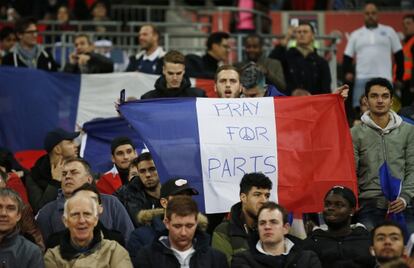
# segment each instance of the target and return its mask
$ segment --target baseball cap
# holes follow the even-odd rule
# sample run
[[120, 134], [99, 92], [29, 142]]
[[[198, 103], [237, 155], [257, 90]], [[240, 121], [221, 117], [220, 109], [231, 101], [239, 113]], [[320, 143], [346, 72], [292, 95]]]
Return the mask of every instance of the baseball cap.
[[176, 195], [182, 192], [186, 191], [190, 193], [190, 195], [198, 195], [199, 193], [197, 190], [191, 187], [186, 179], [180, 178], [173, 178], [169, 180], [162, 184], [160, 192], [160, 197], [162, 198], [166, 198], [169, 196]]
[[62, 141], [65, 140], [72, 140], [79, 136], [80, 132], [69, 132], [61, 128], [57, 128], [47, 133], [45, 138], [44, 141], [44, 148], [48, 153], [52, 151], [54, 147]]

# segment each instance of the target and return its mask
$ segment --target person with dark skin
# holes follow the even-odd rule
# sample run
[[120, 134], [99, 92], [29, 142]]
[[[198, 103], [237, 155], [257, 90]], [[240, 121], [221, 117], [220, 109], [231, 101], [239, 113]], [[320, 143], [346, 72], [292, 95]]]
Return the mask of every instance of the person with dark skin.
[[369, 252], [370, 240], [369, 233], [362, 224], [351, 225], [351, 221], [356, 209], [356, 198], [352, 190], [346, 187], [339, 186], [335, 186], [327, 192], [324, 200], [323, 219], [328, 227], [327, 231], [320, 228], [315, 228], [304, 242], [303, 248], [316, 252], [322, 264], [322, 267], [362, 267], [373, 264], [374, 260]]

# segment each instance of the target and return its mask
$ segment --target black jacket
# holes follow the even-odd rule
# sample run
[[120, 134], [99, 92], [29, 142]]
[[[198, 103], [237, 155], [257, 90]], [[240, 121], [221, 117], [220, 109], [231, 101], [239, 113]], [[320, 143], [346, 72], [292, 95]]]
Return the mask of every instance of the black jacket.
[[164, 75], [162, 75], [156, 80], [155, 85], [155, 89], [146, 93], [140, 97], [142, 99], [161, 98], [184, 97], [206, 97], [206, 93], [201, 89], [191, 87], [191, 83], [189, 78], [185, 74], [184, 76], [179, 89], [166, 89], [166, 83]]
[[[122, 246], [125, 247], [125, 241], [123, 236], [122, 233], [115, 230], [110, 230], [105, 227], [104, 226], [99, 220], [97, 226], [98, 227], [94, 228], [102, 232], [103, 238], [109, 240], [113, 240], [117, 242]], [[53, 248], [61, 244], [62, 240], [64, 239], [65, 235], [68, 235], [68, 231], [66, 228], [65, 230], [51, 234], [48, 238], [45, 244], [46, 248], [46, 249]]]
[[160, 201], [150, 196], [146, 193], [139, 177], [134, 177], [129, 183], [120, 187], [114, 194], [121, 202], [125, 206], [132, 221], [137, 228], [139, 225], [137, 218], [138, 213], [142, 210], [145, 209], [161, 208]]
[[197, 55], [193, 54], [190, 54], [186, 56], [186, 74], [190, 77], [200, 78], [213, 79], [215, 76], [216, 71], [218, 67], [219, 61], [218, 61], [207, 53], [205, 55], [201, 57]]
[[[170, 248], [158, 239], [156, 239], [152, 244], [145, 247], [140, 250], [134, 263], [134, 267], [157, 268], [180, 268], [180, 265], [173, 252]], [[195, 234], [194, 242], [193, 246], [195, 250], [190, 260], [190, 268], [224, 268], [228, 267], [225, 255], [209, 246], [209, 242], [208, 235], [201, 231], [197, 230]], [[165, 233], [161, 236], [168, 236], [168, 233]]]
[[114, 71], [113, 64], [112, 60], [102, 55], [95, 53], [85, 53], [90, 56], [90, 59], [84, 68], [80, 69], [78, 64], [72, 64], [69, 62], [65, 65], [64, 70], [64, 72], [80, 74], [79, 73], [93, 74], [100, 73], [111, 73]]
[[[37, 59], [37, 69], [41, 69], [47, 71], [57, 71], [58, 69], [58, 65], [53, 58], [51, 54], [44, 50], [42, 50], [42, 51]], [[16, 52], [11, 52], [4, 56], [2, 60], [2, 65], [6, 65], [18, 67], [27, 67], [27, 65], [21, 60]]]
[[28, 176], [26, 179], [26, 186], [30, 203], [33, 209], [34, 214], [47, 203], [56, 199], [58, 194], [58, 190], [61, 186], [60, 182], [52, 178], [50, 160], [48, 153], [37, 160], [35, 164], [31, 169], [32, 177]]
[[246, 251], [238, 253], [233, 256], [231, 268], [268, 268], [279, 267], [288, 268], [292, 267], [299, 268], [318, 268], [322, 267], [319, 260], [317, 256], [314, 252], [306, 250], [301, 251], [297, 251], [293, 248], [288, 255], [276, 256], [272, 256], [263, 254], [259, 252], [254, 247], [253, 249]]
[[357, 226], [352, 229], [351, 234], [343, 237], [335, 237], [331, 235], [326, 231], [319, 229], [314, 230], [303, 243], [303, 248], [314, 251], [319, 257], [324, 268], [333, 267], [350, 267], [348, 268], [357, 267], [373, 267], [375, 264], [375, 260], [371, 255], [369, 251], [370, 244], [371, 244], [369, 232], [363, 226]]
[[307, 90], [312, 94], [322, 94], [331, 92], [331, 76], [329, 66], [327, 61], [315, 52], [311, 53], [305, 57], [302, 54], [297, 48], [291, 48], [287, 50], [281, 46], [277, 46], [268, 57], [281, 61], [283, 66], [287, 87], [287, 94], [291, 94], [293, 90], [299, 88]]

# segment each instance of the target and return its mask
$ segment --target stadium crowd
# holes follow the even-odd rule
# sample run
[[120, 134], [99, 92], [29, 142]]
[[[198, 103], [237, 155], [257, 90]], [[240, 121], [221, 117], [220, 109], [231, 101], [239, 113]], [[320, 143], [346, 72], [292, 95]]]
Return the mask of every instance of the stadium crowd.
[[[344, 81], [351, 86], [343, 85], [335, 89], [331, 88], [332, 78], [328, 63], [315, 46], [315, 29], [312, 23], [300, 20], [273, 49], [269, 55], [265, 55], [263, 37], [248, 31], [244, 41], [245, 59], [232, 65], [228, 64], [231, 33], [214, 31], [208, 35], [204, 55], [185, 54], [176, 50], [165, 51], [160, 44], [161, 32], [151, 23], [140, 26], [138, 34], [139, 52], [130, 56], [125, 71], [158, 75], [153, 89], [135, 98], [146, 99], [181, 97], [207, 97], [205, 89], [193, 86], [189, 77], [212, 79], [217, 98], [258, 98], [270, 96], [292, 97], [336, 93], [346, 99], [350, 93], [354, 112], [360, 115], [351, 124], [358, 192], [341, 185], [332, 186], [321, 201], [324, 210], [308, 216], [306, 239], [299, 238], [292, 230], [288, 211], [281, 205], [269, 200], [275, 185], [262, 172], [249, 172], [240, 178], [239, 199], [226, 214], [204, 215], [193, 197], [200, 194], [187, 178], [175, 177], [161, 183], [151, 152], [139, 152], [130, 137], [120, 136], [112, 140], [110, 146], [112, 168], [103, 174], [95, 174], [87, 161], [79, 157], [78, 132], [57, 128], [48, 132], [44, 139], [44, 154], [29, 171], [20, 165], [7, 147], [0, 149], [0, 267], [263, 267], [414, 267], [414, 252], [407, 246], [414, 231], [414, 78], [414, 13], [403, 16], [404, 38], [401, 43], [393, 28], [379, 23], [379, 8], [373, 3], [366, 3], [363, 8], [364, 24], [351, 34], [344, 53]], [[89, 34], [78, 33], [73, 41], [73, 48], [64, 66], [59, 66], [52, 54], [38, 43], [38, 24], [33, 18], [18, 18], [12, 27], [5, 26], [0, 31], [1, 65], [80, 74], [113, 73], [115, 69], [112, 60], [97, 52]], [[56, 17], [62, 21], [61, 30], [73, 30], [66, 22], [76, 13], [79, 19], [89, 17], [94, 21], [108, 21], [109, 1], [96, 1], [89, 7], [90, 13], [76, 9], [77, 0], [67, 6], [56, 5], [64, 1], [38, 1], [45, 4], [36, 8], [36, 15], [41, 18]], [[402, 183], [398, 193], [391, 197], [382, 191], [379, 170], [390, 174]], [[391, 109], [398, 93], [403, 107], [399, 114]], [[93, 31], [108, 31], [97, 24]]]

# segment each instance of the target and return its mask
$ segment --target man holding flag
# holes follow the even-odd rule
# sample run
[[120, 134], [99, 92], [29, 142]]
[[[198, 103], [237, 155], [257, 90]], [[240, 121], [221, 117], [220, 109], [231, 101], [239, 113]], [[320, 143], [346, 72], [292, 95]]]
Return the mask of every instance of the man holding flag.
[[414, 195], [414, 127], [406, 123], [391, 109], [394, 90], [390, 82], [383, 78], [373, 78], [365, 84], [365, 95], [369, 109], [361, 116], [362, 124], [352, 128], [352, 133], [359, 189], [359, 199], [360, 209], [358, 217], [360, 222], [370, 229], [378, 222], [389, 216], [407, 228], [409, 233], [414, 232], [414, 211], [412, 205], [412, 199]]

